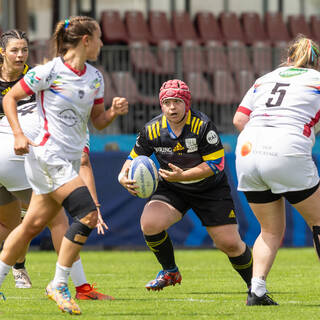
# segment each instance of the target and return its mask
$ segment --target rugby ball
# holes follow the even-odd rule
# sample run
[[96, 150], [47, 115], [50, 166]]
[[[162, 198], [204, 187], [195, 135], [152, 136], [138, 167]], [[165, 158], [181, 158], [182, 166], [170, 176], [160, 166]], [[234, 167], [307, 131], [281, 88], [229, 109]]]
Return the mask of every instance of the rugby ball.
[[132, 160], [129, 170], [128, 174], [128, 178], [132, 180], [136, 180], [136, 185], [139, 186], [138, 192], [137, 196], [141, 198], [147, 198], [151, 196], [157, 188], [158, 184], [158, 174], [156, 166], [153, 160], [146, 156], [138, 156]]

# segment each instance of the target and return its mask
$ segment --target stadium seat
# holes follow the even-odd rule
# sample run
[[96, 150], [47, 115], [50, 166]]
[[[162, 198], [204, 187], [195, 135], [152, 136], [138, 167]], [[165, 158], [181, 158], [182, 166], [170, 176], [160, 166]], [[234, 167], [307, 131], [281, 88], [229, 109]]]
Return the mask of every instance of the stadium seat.
[[149, 72], [158, 74], [162, 74], [164, 73], [162, 68], [158, 64], [156, 57], [151, 51], [149, 44], [146, 42], [135, 41], [129, 43], [130, 61], [134, 71], [139, 72]]
[[118, 96], [112, 83], [111, 77], [104, 67], [100, 65], [96, 66], [96, 68], [102, 73], [104, 80], [104, 100], [105, 104], [107, 107], [111, 106], [113, 98], [117, 96]]
[[128, 44], [128, 35], [123, 22], [118, 11], [112, 10], [101, 11], [101, 17], [100, 21], [102, 36], [102, 40], [104, 44]]
[[225, 70], [218, 70], [214, 72], [213, 77], [213, 89], [214, 99], [215, 103], [220, 104], [232, 104], [238, 102], [238, 95], [234, 81], [230, 72], [231, 71]]
[[165, 40], [175, 41], [171, 24], [170, 24], [165, 12], [161, 11], [149, 11], [148, 19], [149, 23], [149, 28], [151, 35], [151, 40], [152, 44], [158, 45], [160, 41], [167, 41]]
[[239, 97], [238, 101], [240, 102], [250, 87], [254, 84], [255, 78], [254, 73], [248, 70], [241, 70], [235, 74], [235, 78], [238, 91], [239, 95]]
[[205, 69], [204, 60], [203, 49], [198, 43], [198, 42], [191, 40], [187, 40], [182, 43], [182, 59], [183, 71], [187, 73], [190, 72], [203, 72]]
[[251, 45], [255, 42], [268, 41], [268, 38], [259, 14], [255, 12], [245, 12], [241, 14], [240, 20], [242, 23], [245, 39], [247, 44]]
[[239, 71], [240, 70], [252, 70], [252, 66], [249, 58], [246, 46], [242, 42], [236, 41], [229, 41], [227, 45], [227, 51], [228, 61], [230, 68], [231, 71], [235, 73]]
[[190, 18], [190, 17], [189, 13], [184, 11], [182, 12], [176, 12], [174, 11], [172, 15], [172, 22], [174, 35], [176, 40], [179, 45], [183, 43], [184, 41], [188, 40], [192, 40], [198, 42], [199, 42], [200, 39], [199, 39], [193, 24]]
[[309, 26], [306, 20], [304, 15], [289, 15], [288, 18], [288, 27], [291, 37], [294, 38], [299, 34], [302, 34], [309, 38], [311, 38], [311, 31]]
[[214, 97], [212, 93], [212, 91], [209, 87], [209, 84], [201, 72], [191, 72], [185, 74], [185, 78], [188, 85], [192, 93], [192, 101], [196, 103], [203, 103], [201, 102], [209, 103], [213, 103], [214, 101]]
[[195, 20], [195, 24], [202, 43], [205, 43], [209, 41], [217, 41], [222, 42], [223, 40], [222, 32], [221, 31], [216, 18], [211, 12], [198, 12], [196, 15]]
[[287, 57], [287, 54], [288, 42], [282, 42], [284, 41], [275, 43], [274, 48], [273, 60], [273, 64], [276, 68], [277, 67], [281, 64], [286, 61]]
[[208, 41], [205, 45], [205, 50], [204, 52], [206, 57], [205, 62], [206, 63], [205, 72], [211, 74], [215, 71], [218, 70], [227, 70], [229, 69], [225, 46], [220, 42], [214, 41]]
[[150, 43], [152, 39], [151, 36], [148, 26], [141, 11], [137, 11], [131, 10], [133, 11], [127, 11], [126, 10], [124, 19], [128, 34], [129, 37], [129, 41], [144, 41]]
[[255, 73], [255, 75], [259, 77], [266, 73], [271, 71], [272, 69], [272, 50], [270, 45], [268, 42], [264, 42], [258, 41], [260, 42], [254, 42], [251, 48], [252, 52], [252, 59], [253, 69]]
[[164, 74], [172, 74], [172, 75], [176, 73], [177, 64], [176, 61], [176, 50], [177, 46], [176, 46], [175, 42], [168, 40], [163, 40], [158, 43], [157, 50], [157, 57], [162, 70]]
[[320, 17], [316, 15], [312, 15], [311, 17], [310, 15], [310, 27], [312, 36], [312, 40], [313, 39], [318, 42], [320, 41]]
[[36, 39], [38, 40], [33, 40], [30, 44], [30, 46], [29, 63], [33, 66], [37, 64], [43, 64], [45, 61], [50, 59], [52, 55], [51, 48], [51, 43], [50, 39]]
[[239, 20], [237, 16], [234, 12], [221, 12], [218, 19], [219, 19], [220, 24], [222, 33], [225, 40], [226, 41], [232, 41], [237, 40], [235, 41], [245, 42], [244, 34]]
[[278, 42], [286, 42], [290, 41], [290, 37], [286, 26], [283, 20], [282, 14], [279, 12], [267, 12], [265, 15], [265, 24], [268, 37], [272, 43], [273, 44], [277, 43]]

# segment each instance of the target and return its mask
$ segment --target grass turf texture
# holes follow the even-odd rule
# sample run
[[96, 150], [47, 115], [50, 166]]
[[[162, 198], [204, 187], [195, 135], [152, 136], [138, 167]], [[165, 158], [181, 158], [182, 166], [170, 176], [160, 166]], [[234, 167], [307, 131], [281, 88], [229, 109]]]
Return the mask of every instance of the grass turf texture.
[[[149, 292], [143, 287], [149, 280], [153, 279], [159, 270], [159, 266], [150, 251], [85, 251], [81, 253], [88, 281], [97, 283], [100, 291], [114, 296], [116, 301], [80, 301], [79, 304], [82, 312], [81, 319], [108, 320], [135, 320], [146, 319], [150, 320], [203, 319], [253, 319], [257, 320], [276, 319], [319, 319], [320, 301], [319, 263], [312, 248], [301, 249], [280, 249], [273, 268], [268, 279], [268, 289], [280, 306], [269, 306], [249, 307], [245, 306], [246, 294], [246, 286], [231, 266], [226, 256], [217, 250], [176, 250], [176, 259], [183, 277], [182, 284], [174, 287], [168, 287], [159, 292]], [[56, 259], [54, 252], [32, 251], [28, 254], [27, 263], [27, 268], [33, 283], [33, 289], [15, 289], [12, 274], [8, 275], [1, 289], [5, 293], [7, 300], [0, 303], [0, 319], [21, 319], [32, 320], [61, 319], [75, 316], [64, 314], [59, 310], [53, 301], [48, 300], [44, 293], [46, 285], [53, 278]], [[70, 280], [70, 289], [73, 296], [75, 291]]]

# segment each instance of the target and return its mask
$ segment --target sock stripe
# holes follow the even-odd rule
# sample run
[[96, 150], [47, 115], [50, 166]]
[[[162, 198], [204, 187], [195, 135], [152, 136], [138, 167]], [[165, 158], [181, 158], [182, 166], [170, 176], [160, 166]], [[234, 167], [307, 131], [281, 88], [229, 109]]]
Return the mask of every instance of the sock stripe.
[[168, 233], [166, 231], [165, 234], [164, 238], [158, 241], [147, 241], [146, 239], [146, 243], [150, 249], [154, 252], [158, 252], [160, 251], [154, 248], [155, 247], [156, 247], [160, 245], [164, 242], [165, 242], [168, 237]]

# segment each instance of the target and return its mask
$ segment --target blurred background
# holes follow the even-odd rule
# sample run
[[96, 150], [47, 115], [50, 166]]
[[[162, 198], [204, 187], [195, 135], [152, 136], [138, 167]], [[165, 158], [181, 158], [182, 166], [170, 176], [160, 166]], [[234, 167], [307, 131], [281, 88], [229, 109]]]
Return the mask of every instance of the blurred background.
[[[189, 86], [192, 93], [192, 107], [201, 110], [213, 119], [220, 133], [226, 152], [226, 168], [236, 206], [241, 236], [251, 246], [259, 232], [259, 227], [242, 193], [236, 191], [237, 182], [234, 165], [234, 151], [237, 135], [232, 123], [232, 117], [244, 94], [257, 78], [277, 67], [283, 60], [288, 44], [299, 32], [319, 42], [320, 38], [320, 0], [88, 0], [0, 0], [0, 30], [15, 28], [27, 31], [31, 44], [29, 63], [34, 66], [43, 62], [45, 58], [50, 58], [50, 39], [55, 23], [72, 15], [86, 15], [94, 17], [101, 24], [103, 48], [96, 65], [105, 77], [105, 97], [106, 107], [110, 106], [113, 96], [125, 96], [130, 102], [130, 111], [127, 116], [118, 118], [107, 128], [99, 133], [90, 126], [91, 138], [91, 159], [96, 179], [98, 193], [104, 217], [111, 228], [106, 237], [90, 236], [89, 245], [101, 248], [127, 247], [144, 249], [144, 242], [139, 225], [139, 218], [146, 200], [134, 198], [118, 184], [117, 175], [134, 143], [138, 131], [146, 122], [159, 113], [158, 91], [163, 81], [174, 78], [183, 79]], [[210, 247], [214, 246], [191, 209], [185, 219], [169, 230], [174, 243], [181, 247]], [[283, 242], [283, 246], [312, 246], [311, 235], [303, 220], [296, 211], [287, 204], [287, 231]], [[45, 249], [50, 247], [48, 231], [44, 231], [33, 243]], [[317, 137], [314, 149], [314, 160], [320, 164], [320, 143]]]

